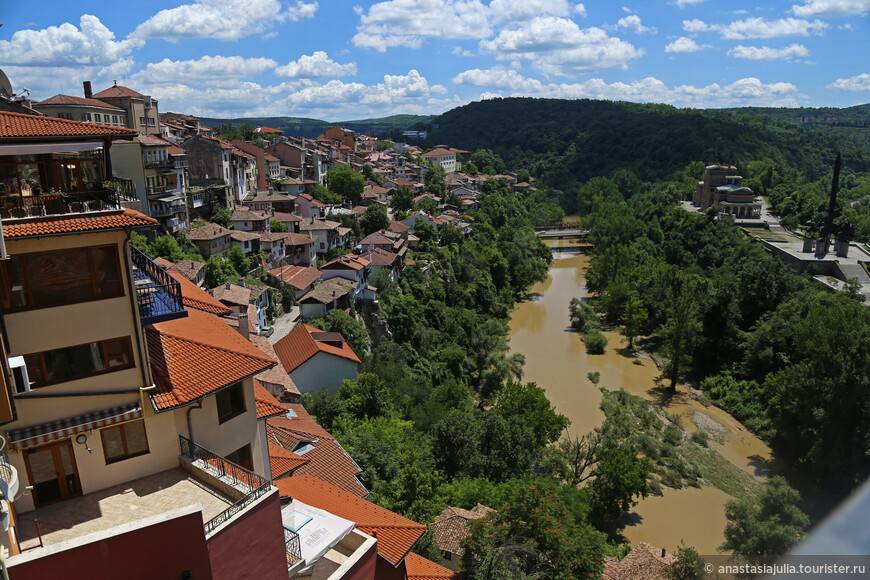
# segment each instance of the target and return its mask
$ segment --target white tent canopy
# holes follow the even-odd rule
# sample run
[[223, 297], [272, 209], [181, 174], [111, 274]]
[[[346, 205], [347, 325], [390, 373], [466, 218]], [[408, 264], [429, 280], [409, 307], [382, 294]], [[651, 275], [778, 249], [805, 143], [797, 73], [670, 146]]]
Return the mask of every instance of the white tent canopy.
[[328, 512], [313, 507], [294, 499], [291, 503], [281, 508], [283, 526], [299, 535], [301, 554], [306, 569], [314, 564], [355, 528], [354, 522], [338, 517]]

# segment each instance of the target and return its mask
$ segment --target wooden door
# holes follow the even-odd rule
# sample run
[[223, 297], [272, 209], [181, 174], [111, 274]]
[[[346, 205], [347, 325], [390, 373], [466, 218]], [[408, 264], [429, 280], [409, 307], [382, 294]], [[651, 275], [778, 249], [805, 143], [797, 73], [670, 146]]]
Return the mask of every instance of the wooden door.
[[81, 495], [81, 488], [77, 471], [74, 454], [70, 440], [65, 440], [60, 442], [24, 451], [24, 457], [29, 480], [33, 486], [33, 496], [36, 507], [42, 506], [73, 497]]

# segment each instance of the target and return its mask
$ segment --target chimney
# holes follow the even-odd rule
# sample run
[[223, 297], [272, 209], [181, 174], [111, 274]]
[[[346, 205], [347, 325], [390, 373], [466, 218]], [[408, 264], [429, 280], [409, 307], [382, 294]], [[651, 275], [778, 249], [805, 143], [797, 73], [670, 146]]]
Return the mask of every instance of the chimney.
[[228, 290], [229, 290], [231, 286], [231, 283], [228, 279], [225, 284], [225, 288]]
[[664, 548], [662, 548], [661, 557], [664, 558], [665, 558], [666, 554], [666, 549]]
[[84, 93], [84, 97], [88, 99], [91, 99], [93, 95], [92, 90], [91, 81], [84, 81], [83, 84]]
[[246, 285], [245, 278], [241, 277], [238, 279], [238, 283], [242, 288], [246, 287]]
[[238, 317], [239, 325], [238, 329], [241, 336], [247, 340], [249, 339], [249, 327], [248, 316], [247, 311], [241, 312]]

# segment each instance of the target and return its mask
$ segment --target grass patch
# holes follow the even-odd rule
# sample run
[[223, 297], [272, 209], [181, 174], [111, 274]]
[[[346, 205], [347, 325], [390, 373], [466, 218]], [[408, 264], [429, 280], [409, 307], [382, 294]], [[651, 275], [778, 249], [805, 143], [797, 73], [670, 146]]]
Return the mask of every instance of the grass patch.
[[610, 391], [602, 389], [602, 407], [607, 418], [604, 427], [605, 432], [649, 459], [653, 464], [653, 489], [658, 490], [662, 486], [678, 489], [688, 486], [699, 487], [706, 484], [714, 486], [735, 497], [757, 494], [760, 484], [750, 475], [731, 463], [714, 449], [708, 446], [708, 435], [702, 431], [689, 435], [680, 425], [677, 417], [670, 418], [664, 410], [649, 401], [622, 391]]

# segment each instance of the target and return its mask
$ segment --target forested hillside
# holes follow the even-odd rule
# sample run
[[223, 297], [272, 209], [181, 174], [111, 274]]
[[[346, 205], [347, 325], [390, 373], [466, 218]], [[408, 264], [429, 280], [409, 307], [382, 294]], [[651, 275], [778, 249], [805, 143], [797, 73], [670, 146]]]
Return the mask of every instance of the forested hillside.
[[850, 139], [866, 147], [870, 147], [870, 103], [846, 108], [825, 107], [817, 108], [785, 108], [751, 107], [724, 109], [725, 111], [743, 115], [761, 116], [785, 123], [799, 124], [805, 129]]
[[667, 105], [587, 100], [508, 98], [476, 102], [449, 111], [431, 120], [430, 143], [445, 143], [471, 151], [481, 148], [490, 149], [502, 157], [509, 167], [522, 168], [556, 186], [566, 188], [595, 176], [608, 176], [620, 169], [630, 170], [643, 181], [653, 181], [669, 177], [675, 168], [700, 160], [709, 163], [736, 163], [769, 158], [775, 165], [794, 171], [801, 182], [814, 181], [829, 171], [837, 150], [842, 151], [847, 170], [862, 172], [870, 168], [870, 152], [851, 140], [824, 134], [798, 125], [782, 123], [760, 116], [736, 115], [730, 112], [680, 109]]
[[339, 125], [363, 134], [378, 134], [406, 130], [418, 124], [430, 121], [431, 116], [401, 115], [395, 115], [387, 117], [373, 119], [342, 121], [326, 121], [317, 119], [290, 117], [257, 117], [230, 119], [203, 118], [202, 122], [210, 127], [226, 123], [237, 125], [248, 123], [256, 127], [264, 126], [284, 131], [285, 135], [308, 138], [315, 138], [322, 134], [327, 128]]

